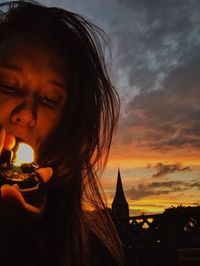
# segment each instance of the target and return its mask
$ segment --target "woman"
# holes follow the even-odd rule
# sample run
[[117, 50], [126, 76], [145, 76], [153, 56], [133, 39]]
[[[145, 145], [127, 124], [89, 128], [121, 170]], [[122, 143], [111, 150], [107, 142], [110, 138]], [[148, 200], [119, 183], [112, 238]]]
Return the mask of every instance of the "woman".
[[2, 229], [1, 265], [67, 265], [71, 266], [86, 265], [120, 265], [122, 261], [122, 248], [110, 216], [100, 195], [97, 174], [105, 165], [118, 115], [119, 100], [116, 92], [112, 86], [106, 70], [101, 42], [102, 31], [78, 15], [58, 8], [49, 8], [34, 2], [26, 1], [15, 1], [11, 3], [1, 4], [0, 29], [0, 101], [1, 111], [0, 116], [1, 134], [0, 147], [7, 145], [12, 149], [15, 138], [31, 145], [36, 152], [38, 164], [42, 167], [52, 167], [39, 170], [45, 185], [45, 193], [37, 205], [26, 203], [22, 195], [14, 188], [6, 185], [1, 188], [1, 198], [2, 220], [7, 219], [9, 226]]

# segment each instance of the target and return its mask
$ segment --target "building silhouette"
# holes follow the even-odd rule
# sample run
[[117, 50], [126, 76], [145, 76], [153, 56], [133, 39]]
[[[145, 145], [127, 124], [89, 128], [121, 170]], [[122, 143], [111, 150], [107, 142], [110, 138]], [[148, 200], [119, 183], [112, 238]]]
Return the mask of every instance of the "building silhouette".
[[123, 187], [122, 183], [120, 170], [118, 169], [117, 183], [116, 188], [116, 192], [112, 205], [112, 210], [113, 214], [116, 218], [123, 219], [125, 218], [126, 220], [129, 216], [129, 206], [124, 194]]
[[124, 249], [126, 257], [126, 266], [196, 266], [200, 266], [200, 206], [194, 207], [185, 207], [181, 205], [167, 209], [161, 214], [149, 215], [129, 216], [129, 206], [123, 190], [122, 180], [120, 171], [118, 168], [116, 191], [112, 206], [112, 216], [122, 242], [124, 245]]
[[130, 226], [129, 221], [129, 206], [125, 196], [124, 193], [122, 182], [121, 174], [119, 168], [118, 170], [116, 190], [116, 191], [113, 202], [112, 203], [112, 214], [114, 221], [115, 224], [120, 237], [125, 246], [128, 246], [130, 234], [129, 233]]

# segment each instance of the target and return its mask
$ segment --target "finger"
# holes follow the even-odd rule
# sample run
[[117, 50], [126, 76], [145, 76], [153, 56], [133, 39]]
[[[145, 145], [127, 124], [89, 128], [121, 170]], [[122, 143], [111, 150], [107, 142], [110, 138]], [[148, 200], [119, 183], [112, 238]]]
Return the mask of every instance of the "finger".
[[35, 218], [40, 218], [44, 210], [46, 203], [46, 199], [44, 196], [43, 199], [40, 203], [40, 206], [38, 207], [32, 205], [28, 203], [24, 204], [26, 205], [24, 206], [26, 211], [33, 216], [37, 217]]
[[5, 129], [2, 127], [0, 127], [0, 153], [3, 147], [4, 142], [6, 133]]
[[43, 181], [44, 182], [48, 182], [53, 174], [53, 169], [51, 167], [48, 167], [44, 168], [39, 168], [37, 171], [41, 177]]
[[3, 147], [4, 149], [9, 150], [11, 151], [14, 147], [16, 142], [15, 138], [16, 137], [10, 134], [9, 134], [5, 136]]
[[[40, 206], [36, 207], [26, 202], [21, 193], [14, 186], [4, 185], [1, 188], [1, 197], [3, 201], [4, 206], [6, 207], [6, 211], [8, 215], [12, 216], [18, 219], [32, 219], [39, 218], [41, 215], [43, 211], [45, 205], [44, 200], [42, 201]], [[20, 215], [22, 217], [17, 217]]]
[[25, 205], [25, 201], [22, 195], [19, 191], [15, 186], [11, 186], [7, 184], [1, 186], [1, 196], [2, 200], [6, 200], [7, 202], [12, 204], [15, 205], [19, 206], [23, 206]]

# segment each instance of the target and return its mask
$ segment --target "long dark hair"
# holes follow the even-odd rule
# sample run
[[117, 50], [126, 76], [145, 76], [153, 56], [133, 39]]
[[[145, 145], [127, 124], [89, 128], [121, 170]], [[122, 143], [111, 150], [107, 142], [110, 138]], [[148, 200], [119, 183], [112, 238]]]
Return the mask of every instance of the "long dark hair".
[[[79, 15], [60, 8], [47, 7], [32, 1], [14, 1], [1, 4], [0, 27], [0, 44], [12, 31], [29, 32], [39, 40], [43, 41], [57, 51], [64, 60], [66, 67], [63, 71], [67, 82], [67, 103], [59, 126], [41, 149], [38, 159], [41, 166], [51, 165], [54, 170], [54, 175], [47, 188], [48, 201], [44, 214], [40, 222], [40, 230], [35, 231], [33, 237], [38, 255], [45, 257], [45, 252], [41, 247], [48, 244], [46, 255], [53, 263], [53, 253], [56, 260], [56, 265], [65, 265], [68, 261], [69, 265], [88, 265], [90, 250], [90, 234], [95, 235], [119, 263], [122, 258], [122, 248], [114, 226], [99, 189], [100, 185], [98, 177], [105, 165], [107, 160], [113, 134], [119, 116], [119, 100], [118, 95], [110, 80], [105, 63], [105, 51], [102, 47], [106, 42], [106, 37], [102, 30]], [[58, 253], [60, 260], [59, 264], [58, 259]], [[50, 243], [54, 243], [53, 248]]]

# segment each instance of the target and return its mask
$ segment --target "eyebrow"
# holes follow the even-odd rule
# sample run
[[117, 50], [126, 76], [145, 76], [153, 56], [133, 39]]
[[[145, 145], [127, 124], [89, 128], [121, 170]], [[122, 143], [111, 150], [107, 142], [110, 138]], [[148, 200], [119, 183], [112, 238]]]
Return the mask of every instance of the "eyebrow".
[[20, 67], [8, 64], [9, 63], [1, 63], [0, 66], [0, 68], [5, 68], [9, 70], [15, 71], [16, 72], [20, 72]]
[[56, 86], [56, 87], [60, 88], [65, 91], [66, 91], [66, 86], [63, 84], [55, 80], [50, 80], [49, 83]]
[[[21, 71], [20, 67], [16, 66], [6, 63], [1, 63], [0, 66], [0, 68], [4, 68], [12, 71], [19, 72]], [[57, 87], [65, 91], [66, 91], [66, 86], [63, 84], [55, 80], [49, 80], [49, 83], [56, 86]]]

